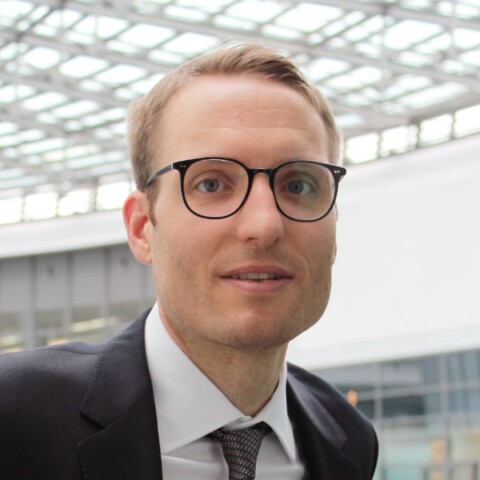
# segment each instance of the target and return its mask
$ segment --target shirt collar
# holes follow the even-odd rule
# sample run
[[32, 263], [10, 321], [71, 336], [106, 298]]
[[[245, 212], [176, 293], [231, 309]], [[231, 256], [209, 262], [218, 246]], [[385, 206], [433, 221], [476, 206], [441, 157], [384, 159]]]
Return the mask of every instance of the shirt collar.
[[167, 332], [160, 318], [157, 305], [154, 305], [147, 319], [145, 330], [145, 340], [147, 360], [153, 387], [160, 441], [162, 453], [166, 454], [190, 443], [221, 427], [232, 428], [243, 428], [264, 421], [272, 428], [291, 462], [296, 461], [297, 457], [292, 427], [287, 412], [286, 389], [286, 363], [283, 368], [277, 389], [268, 404], [253, 418], [242, 414], [228, 399], [179, 348]]

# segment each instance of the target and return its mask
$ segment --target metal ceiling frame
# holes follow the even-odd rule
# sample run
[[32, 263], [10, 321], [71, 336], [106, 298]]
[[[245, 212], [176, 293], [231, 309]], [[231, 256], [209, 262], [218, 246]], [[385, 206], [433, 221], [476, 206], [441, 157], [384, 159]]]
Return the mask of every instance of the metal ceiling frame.
[[[111, 164], [111, 174], [130, 179], [123, 134], [118, 127], [118, 120], [104, 119], [93, 125], [82, 116], [74, 120], [59, 116], [54, 113], [28, 110], [24, 106], [25, 101], [43, 93], [55, 92], [65, 96], [64, 107], [75, 101], [93, 101], [101, 112], [111, 109], [126, 109], [129, 102], [139, 94], [132, 87], [135, 81], [113, 84], [62, 75], [58, 67], [64, 62], [79, 56], [88, 56], [106, 61], [105, 67], [95, 72], [95, 77], [120, 64], [143, 70], [138, 80], [148, 80], [169, 71], [174, 65], [170, 62], [151, 58], [152, 51], [159, 51], [173, 39], [185, 33], [193, 33], [210, 36], [220, 43], [232, 41], [262, 43], [286, 52], [306, 71], [319, 59], [340, 61], [349, 67], [340, 71], [325, 72], [316, 84], [325, 91], [336, 116], [351, 117], [359, 121], [343, 127], [346, 139], [392, 128], [418, 124], [431, 117], [446, 114], [480, 103], [480, 41], [462, 49], [453, 43], [456, 29], [478, 32], [480, 28], [480, 3], [472, 2], [469, 7], [474, 14], [469, 19], [456, 14], [472, 0], [451, 0], [450, 17], [440, 12], [438, 2], [429, 0], [414, 8], [410, 0], [321, 0], [278, 0], [280, 7], [276, 15], [267, 22], [252, 22], [251, 30], [222, 26], [218, 22], [219, 15], [230, 16], [230, 9], [246, 0], [230, 0], [214, 12], [203, 11], [204, 19], [196, 21], [169, 16], [169, 7], [181, 6], [182, 0], [165, 0], [161, 3], [133, 0], [88, 2], [79, 0], [18, 0], [33, 7], [24, 15], [16, 18], [12, 27], [0, 26], [0, 59], [2, 50], [14, 45], [18, 57], [0, 63], [0, 90], [7, 86], [24, 86], [32, 88], [32, 92], [12, 103], [0, 101], [0, 113], [5, 121], [17, 125], [17, 131], [33, 130], [43, 132], [44, 138], [64, 138], [67, 149], [93, 144], [103, 153], [124, 151], [126, 155]], [[95, 186], [105, 181], [97, 167], [69, 168], [68, 153], [62, 162], [48, 162], [40, 155], [22, 156], [20, 146], [13, 144], [1, 145], [4, 138], [0, 132], [0, 198], [8, 194], [9, 189], [16, 195], [20, 189], [24, 196], [36, 191], [41, 184], [17, 188], [11, 187], [12, 180], [2, 182], [2, 170], [23, 169], [25, 175], [41, 175], [45, 183], [62, 193], [65, 184]], [[296, 38], [274, 37], [264, 30], [289, 12], [306, 5], [330, 7], [339, 10], [332, 20], [313, 31], [297, 31]], [[135, 54], [127, 54], [111, 48], [110, 41], [116, 41], [132, 27], [139, 24], [170, 29], [173, 35], [160, 41], [152, 48], [133, 46]], [[101, 38], [93, 32], [88, 43], [75, 43], [69, 36], [74, 28], [88, 16], [117, 18], [126, 22], [125, 26], [109, 38]], [[439, 27], [429, 37], [414, 41], [402, 49], [388, 48], [385, 39], [390, 30], [408, 19]], [[59, 52], [62, 61], [50, 68], [36, 68], [23, 62], [22, 56], [38, 47]], [[405, 100], [409, 95], [432, 94], [432, 89], [447, 85], [455, 86], [458, 92], [433, 104], [411, 108]], [[430, 57], [425, 65], [407, 64], [401, 55], [420, 53], [427, 42], [440, 39], [449, 35], [450, 45]], [[37, 31], [52, 14], [64, 10], [78, 12], [78, 19], [66, 29], [59, 24], [55, 38]], [[342, 89], [341, 80], [368, 66], [380, 73], [375, 82]], [[385, 92], [405, 77], [426, 78], [428, 82], [386, 97]], [[360, 39], [353, 40], [347, 35], [355, 29], [363, 28], [371, 19], [382, 18], [379, 28], [366, 31]], [[329, 34], [329, 27], [355, 13], [358, 17]], [[479, 63], [461, 64], [461, 54], [478, 54]], [[447, 60], [463, 67], [463, 73], [456, 74], [444, 68]], [[368, 55], [360, 48], [366, 45], [377, 51]], [[189, 58], [189, 54], [178, 54], [179, 60]], [[365, 105], [355, 103], [354, 98], [361, 98]]]

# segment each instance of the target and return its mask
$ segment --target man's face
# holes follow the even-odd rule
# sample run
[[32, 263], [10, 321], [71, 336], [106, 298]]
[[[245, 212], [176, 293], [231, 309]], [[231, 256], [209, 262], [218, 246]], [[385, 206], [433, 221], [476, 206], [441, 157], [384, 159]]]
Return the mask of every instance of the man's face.
[[[325, 310], [330, 292], [331, 270], [335, 255], [335, 214], [331, 213], [319, 222], [301, 223], [284, 218], [277, 209], [266, 175], [256, 175], [248, 200], [239, 212], [228, 218], [217, 220], [199, 218], [189, 212], [182, 202], [178, 171], [172, 171], [157, 179], [155, 186], [159, 192], [152, 209], [156, 223], [149, 222], [146, 228], [161, 316], [171, 334], [187, 353], [194, 348], [208, 349], [220, 346], [238, 349], [286, 348], [288, 342], [316, 322]], [[175, 161], [199, 157], [214, 156], [235, 158], [249, 167], [272, 167], [289, 159], [328, 161], [325, 130], [317, 113], [301, 94], [281, 83], [249, 75], [237, 76], [205, 76], [194, 80], [179, 90], [168, 103], [157, 126], [160, 139], [155, 146], [155, 170]], [[257, 280], [263, 276], [275, 273], [274, 279]]]

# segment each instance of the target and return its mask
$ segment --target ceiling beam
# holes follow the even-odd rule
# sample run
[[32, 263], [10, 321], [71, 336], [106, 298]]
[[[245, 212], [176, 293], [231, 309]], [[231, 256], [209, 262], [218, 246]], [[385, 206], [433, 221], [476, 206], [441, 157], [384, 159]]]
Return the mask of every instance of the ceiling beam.
[[[348, 12], [360, 11], [370, 16], [389, 16], [395, 19], [402, 20], [415, 20], [438, 24], [448, 28], [452, 26], [474, 30], [478, 30], [478, 19], [466, 19], [444, 15], [442, 15], [433, 9], [429, 8], [421, 9], [410, 9], [399, 6], [398, 3], [393, 3], [367, 2], [351, 0], [309, 0], [309, 3], [313, 3], [323, 5], [340, 8]], [[291, 3], [296, 5], [305, 3], [305, 0], [290, 0]]]
[[[69, 0], [67, 7], [88, 14], [104, 15], [128, 19], [135, 23], [142, 23], [169, 28], [181, 32], [192, 32], [220, 37], [222, 41], [233, 40], [251, 42], [262, 42], [274, 48], [284, 50], [294, 55], [307, 51], [308, 54], [319, 57], [326, 57], [343, 60], [357, 66], [369, 65], [389, 69], [395, 73], [402, 74], [425, 75], [431, 76], [440, 81], [461, 83], [475, 89], [479, 88], [480, 79], [479, 75], [466, 75], [462, 76], [423, 67], [417, 67], [404, 64], [385, 58], [373, 59], [346, 49], [336, 49], [312, 45], [305, 41], [276, 39], [263, 35], [260, 30], [253, 33], [237, 30], [230, 30], [203, 22], [190, 23], [152, 15], [141, 14], [120, 4], [116, 4], [114, 8], [109, 8], [96, 4], [87, 4]], [[339, 2], [355, 10], [370, 11], [374, 6], [376, 14], [381, 14], [380, 7], [362, 2], [353, 2], [344, 0]], [[139, 61], [137, 56], [133, 57], [120, 55], [122, 62], [134, 65]], [[30, 0], [38, 4], [48, 4], [52, 6], [58, 6], [60, 0]], [[117, 62], [111, 58], [111, 51], [104, 48], [100, 57]], [[145, 58], [139, 60], [144, 68], [151, 70], [151, 60], [144, 63]], [[337, 2], [322, 2], [322, 4], [331, 4], [337, 6]], [[471, 22], [477, 30], [479, 22]]]
[[[40, 75], [21, 75], [17, 73], [2, 73], [2, 79], [7, 80], [13, 84], [18, 84], [23, 83], [34, 87], [41, 91], [56, 91], [78, 100], [88, 99], [110, 107], [115, 107], [128, 108], [129, 101], [120, 99], [113, 97], [111, 91], [108, 93], [98, 93], [85, 91], [79, 89], [75, 82], [68, 82], [60, 78], [47, 73]], [[350, 107], [342, 103], [340, 95], [337, 95], [330, 100], [333, 110], [340, 109], [343, 111], [349, 109], [357, 114], [361, 115], [376, 121], [380, 118], [387, 120], [387, 116], [383, 116], [380, 112], [373, 112], [370, 110], [365, 110], [360, 108]], [[321, 89], [321, 82], [317, 82], [320, 89]]]
[[126, 108], [129, 102], [128, 100], [123, 100], [113, 97], [110, 92], [105, 92], [99, 93], [83, 90], [81, 90], [76, 82], [68, 81], [58, 76], [54, 76], [48, 73], [42, 74], [33, 74], [23, 75], [16, 73], [0, 70], [2, 80], [6, 80], [13, 84], [26, 84], [34, 87], [41, 91], [54, 91], [65, 94], [70, 98], [77, 100], [84, 100], [86, 99], [94, 101], [108, 108], [117, 108], [119, 107]]
[[[126, 147], [124, 141], [118, 138], [113, 138], [108, 140], [104, 140], [95, 136], [95, 134], [85, 134], [83, 129], [79, 131], [70, 131], [63, 125], [54, 125], [45, 123], [38, 120], [32, 112], [21, 110], [17, 107], [13, 107], [8, 105], [1, 105], [0, 112], [4, 118], [11, 122], [15, 123], [24, 128], [31, 129], [37, 129], [44, 132], [51, 138], [64, 138], [67, 142], [69, 147], [94, 143], [95, 145], [99, 146], [105, 151], [109, 151], [121, 149], [125, 151]], [[99, 125], [95, 128], [103, 128], [103, 125]]]

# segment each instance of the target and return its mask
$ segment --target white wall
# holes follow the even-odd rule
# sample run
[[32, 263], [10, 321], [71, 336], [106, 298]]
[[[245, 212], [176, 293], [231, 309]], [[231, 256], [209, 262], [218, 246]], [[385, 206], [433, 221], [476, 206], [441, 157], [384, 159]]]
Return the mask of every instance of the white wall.
[[[339, 201], [338, 252], [334, 275], [334, 287], [329, 308], [319, 323], [292, 344], [289, 354], [292, 361], [314, 368], [460, 349], [480, 346], [480, 135], [436, 147], [368, 164], [351, 167], [341, 186]], [[0, 227], [0, 258], [79, 249], [127, 242], [120, 213], [116, 211], [63, 219]]]
[[338, 251], [331, 302], [326, 313], [319, 323], [294, 342], [290, 348], [290, 359], [309, 367], [323, 367], [476, 347], [480, 347], [480, 137], [476, 136], [408, 154], [350, 168], [341, 186], [339, 203]]
[[127, 243], [127, 239], [122, 218], [122, 214], [119, 210], [115, 210], [48, 220], [36, 221], [0, 226], [0, 258], [10, 258], [24, 256], [76, 250]]

